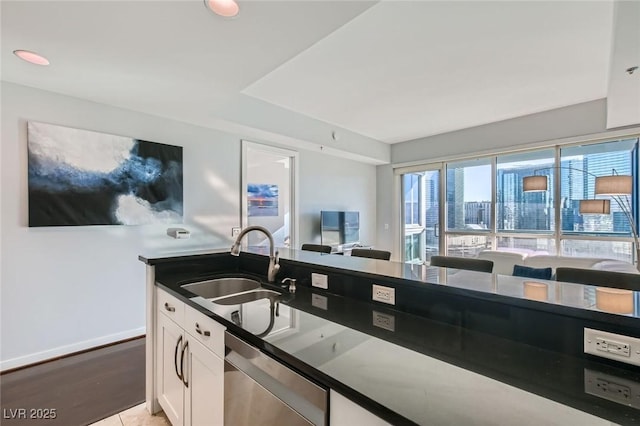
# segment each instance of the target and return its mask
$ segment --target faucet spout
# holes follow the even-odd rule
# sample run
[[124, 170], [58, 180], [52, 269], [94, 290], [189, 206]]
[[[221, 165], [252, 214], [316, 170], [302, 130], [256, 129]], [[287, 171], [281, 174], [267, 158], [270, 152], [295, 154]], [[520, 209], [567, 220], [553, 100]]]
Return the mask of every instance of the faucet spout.
[[283, 283], [286, 288], [286, 282], [288, 282], [290, 283], [288, 289], [290, 293], [295, 293], [296, 289], [296, 279], [294, 278], [285, 278], [281, 281]]
[[280, 267], [279, 262], [278, 253], [275, 249], [274, 239], [270, 231], [262, 226], [250, 226], [243, 229], [237, 237], [231, 248], [231, 255], [239, 256], [241, 240], [247, 234], [252, 231], [259, 231], [266, 235], [269, 241], [270, 246], [269, 259], [269, 264], [267, 274], [268, 282], [275, 282], [275, 278]]

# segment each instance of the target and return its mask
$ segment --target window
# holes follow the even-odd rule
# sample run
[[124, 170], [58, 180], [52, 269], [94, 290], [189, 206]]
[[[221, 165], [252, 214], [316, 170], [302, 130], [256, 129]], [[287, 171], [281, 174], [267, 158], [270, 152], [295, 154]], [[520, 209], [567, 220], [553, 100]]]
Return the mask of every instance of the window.
[[421, 214], [422, 206], [421, 200], [422, 176], [421, 174], [405, 174], [403, 176], [405, 225], [422, 225], [423, 219]]
[[[552, 233], [555, 225], [555, 215], [553, 195], [553, 183], [555, 175], [554, 164], [555, 150], [547, 150], [501, 156], [497, 157], [496, 202], [497, 231], [537, 233]], [[523, 178], [534, 174], [548, 177], [548, 191], [536, 192], [523, 192]]]
[[422, 264], [429, 261], [431, 256], [439, 254], [440, 190], [440, 169], [423, 170], [412, 170], [405, 172], [397, 170], [397, 174], [401, 175], [404, 219], [403, 225], [404, 245], [402, 256], [405, 262], [409, 263]]
[[[633, 246], [631, 241], [593, 240], [588, 237], [632, 237], [631, 224], [622, 208], [630, 210], [637, 224], [637, 212], [633, 206], [632, 197], [623, 196], [615, 197], [595, 195], [595, 177], [615, 174], [628, 175], [637, 174], [638, 160], [638, 139], [628, 139], [597, 144], [568, 147], [560, 150], [560, 193], [563, 200], [561, 222], [562, 254], [577, 257], [606, 257], [633, 262]], [[601, 198], [610, 200], [610, 214], [580, 214], [579, 209], [580, 200]], [[636, 178], [635, 193], [638, 191]]]
[[417, 233], [405, 233], [405, 263], [422, 263], [423, 254], [421, 251], [424, 246], [424, 242], [421, 240], [425, 237], [423, 232]]
[[[442, 164], [445, 180], [443, 188], [438, 187], [437, 179], [430, 179], [427, 172], [403, 174], [405, 219], [404, 242], [407, 261], [429, 260], [429, 250], [436, 252], [441, 240], [447, 255], [469, 257], [475, 257], [480, 251], [491, 248], [528, 254], [559, 254], [567, 256], [612, 258], [632, 262], [636, 261], [631, 224], [620, 204], [624, 202], [637, 229], [640, 185], [638, 178], [640, 159], [638, 137], [618, 140], [534, 150]], [[634, 176], [632, 196], [611, 197], [595, 195], [595, 177], [614, 174]], [[580, 200], [610, 199], [610, 214], [580, 214]], [[533, 175], [546, 177], [547, 189], [539, 192], [523, 192], [523, 178]], [[444, 207], [439, 202], [431, 205], [428, 200], [437, 200], [444, 196]], [[429, 165], [408, 167], [410, 173], [422, 167], [427, 170]], [[439, 217], [444, 217], [445, 225], [439, 224]]]
[[452, 163], [446, 165], [446, 227], [447, 231], [446, 240], [446, 251], [447, 255], [462, 257], [474, 257], [481, 251], [491, 247], [491, 239], [486, 234], [492, 229], [492, 166], [491, 159], [476, 160]]
[[[601, 215], [581, 215], [578, 208], [580, 200], [595, 198], [595, 176], [612, 175], [614, 169], [617, 174], [626, 175], [632, 174], [632, 167], [635, 156], [637, 162], [636, 140], [624, 140], [593, 145], [577, 146], [560, 149], [560, 194], [564, 201], [562, 207], [567, 211], [562, 216], [562, 232], [566, 234], [578, 233], [582, 234], [631, 236], [631, 230], [629, 222], [617, 201], [607, 196], [597, 198], [611, 199], [611, 214]], [[620, 202], [627, 203], [627, 199], [622, 198]]]
[[496, 249], [505, 251], [516, 252], [527, 254], [542, 254], [555, 255], [557, 250], [555, 244], [555, 238], [551, 235], [547, 237], [526, 237], [510, 235], [502, 235], [498, 234], [497, 239]]
[[480, 231], [489, 229], [492, 223], [491, 206], [491, 162], [487, 159], [478, 160], [448, 164], [446, 170], [446, 216], [447, 230], [463, 231], [467, 230]]

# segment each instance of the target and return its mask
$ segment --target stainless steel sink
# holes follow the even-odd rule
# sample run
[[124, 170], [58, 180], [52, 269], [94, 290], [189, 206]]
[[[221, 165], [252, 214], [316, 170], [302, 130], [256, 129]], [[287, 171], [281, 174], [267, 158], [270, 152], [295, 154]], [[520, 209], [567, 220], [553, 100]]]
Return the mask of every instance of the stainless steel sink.
[[254, 301], [261, 299], [269, 299], [276, 300], [281, 295], [278, 292], [266, 289], [258, 289], [254, 290], [248, 291], [238, 294], [232, 295], [211, 301], [214, 303], [222, 305], [232, 305], [241, 304]]
[[259, 281], [253, 279], [240, 277], [226, 277], [224, 278], [218, 278], [181, 285], [182, 288], [206, 299], [215, 299], [244, 292], [251, 290], [260, 289], [261, 285]]

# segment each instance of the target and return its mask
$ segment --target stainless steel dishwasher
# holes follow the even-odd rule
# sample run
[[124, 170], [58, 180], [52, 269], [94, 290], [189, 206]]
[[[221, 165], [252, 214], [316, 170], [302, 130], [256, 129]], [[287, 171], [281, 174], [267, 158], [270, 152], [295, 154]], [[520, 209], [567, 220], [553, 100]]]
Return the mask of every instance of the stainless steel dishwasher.
[[327, 414], [328, 394], [327, 390], [313, 383], [274, 359], [262, 353], [257, 349], [225, 331], [224, 395], [224, 424], [230, 426], [285, 425], [289, 426], [302, 425], [328, 425]]

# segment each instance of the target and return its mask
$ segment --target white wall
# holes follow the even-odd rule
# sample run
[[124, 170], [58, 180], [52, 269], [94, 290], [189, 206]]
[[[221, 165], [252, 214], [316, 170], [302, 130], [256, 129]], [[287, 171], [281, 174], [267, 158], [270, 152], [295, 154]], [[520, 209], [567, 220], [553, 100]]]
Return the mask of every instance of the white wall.
[[[141, 253], [199, 248], [229, 247], [231, 228], [240, 224], [240, 141], [247, 135], [235, 135], [3, 82], [1, 87], [2, 131], [0, 158], [1, 193], [0, 332], [0, 371], [144, 333], [145, 307], [144, 294], [144, 265], [136, 259]], [[184, 226], [193, 232], [190, 240], [174, 240], [165, 235], [166, 225], [29, 228], [27, 222], [27, 142], [26, 123], [31, 120], [184, 146]], [[370, 211], [372, 215], [363, 215], [362, 235], [369, 240], [375, 240], [375, 167], [306, 150], [300, 150], [300, 231], [302, 240], [312, 239], [315, 231], [313, 222], [322, 208], [345, 208]]]
[[391, 251], [391, 261], [401, 261], [400, 244], [400, 222], [401, 218], [399, 214], [401, 200], [399, 197], [400, 193], [399, 182], [394, 178], [392, 165], [382, 165], [377, 167], [376, 181], [377, 185], [377, 222], [376, 226], [377, 232], [377, 244], [379, 249]]
[[533, 143], [602, 132], [606, 131], [606, 99], [594, 101], [475, 127], [409, 141], [393, 145], [391, 151], [392, 164], [420, 161], [429, 161], [445, 157], [470, 156], [475, 153], [494, 152], [517, 146], [528, 147]]
[[612, 50], [609, 71], [609, 77], [607, 97], [607, 128], [640, 124], [640, 71], [637, 70], [630, 75], [626, 70], [631, 67], [640, 65], [640, 2], [634, 1], [615, 1], [614, 6], [614, 24]]
[[365, 244], [377, 245], [376, 228], [376, 167], [319, 153], [311, 155], [300, 156], [300, 236], [299, 243], [320, 243], [320, 210], [351, 210], [360, 212], [360, 241]]

